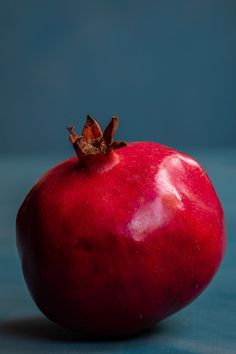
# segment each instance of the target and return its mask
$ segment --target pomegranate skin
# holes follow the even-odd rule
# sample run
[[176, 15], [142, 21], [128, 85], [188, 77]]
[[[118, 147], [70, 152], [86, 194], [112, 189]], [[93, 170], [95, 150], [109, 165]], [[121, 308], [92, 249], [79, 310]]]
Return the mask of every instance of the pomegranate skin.
[[140, 142], [127, 145], [106, 155], [89, 156], [86, 165], [80, 165], [76, 156], [61, 163], [42, 176], [29, 193], [18, 211], [17, 220], [17, 244], [26, 283], [35, 302], [43, 313], [51, 320], [63, 326], [87, 335], [104, 336], [118, 336], [129, 335], [146, 329], [187, 305], [203, 291], [215, 274], [223, 257], [225, 246], [225, 234], [223, 210], [209, 178], [201, 166], [189, 156], [157, 143]]

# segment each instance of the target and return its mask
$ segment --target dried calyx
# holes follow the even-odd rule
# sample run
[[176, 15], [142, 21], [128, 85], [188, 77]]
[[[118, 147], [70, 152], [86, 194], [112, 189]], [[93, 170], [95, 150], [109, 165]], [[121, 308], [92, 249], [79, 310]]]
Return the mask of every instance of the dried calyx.
[[114, 136], [116, 132], [118, 125], [118, 118], [113, 116], [110, 122], [105, 129], [103, 133], [98, 123], [92, 118], [88, 115], [84, 126], [82, 131], [82, 135], [78, 136], [75, 132], [73, 126], [67, 127], [70, 134], [70, 140], [73, 145], [77, 155], [79, 159], [84, 158], [89, 155], [106, 154], [110, 151], [116, 149], [126, 146], [126, 143], [123, 141], [113, 141]]

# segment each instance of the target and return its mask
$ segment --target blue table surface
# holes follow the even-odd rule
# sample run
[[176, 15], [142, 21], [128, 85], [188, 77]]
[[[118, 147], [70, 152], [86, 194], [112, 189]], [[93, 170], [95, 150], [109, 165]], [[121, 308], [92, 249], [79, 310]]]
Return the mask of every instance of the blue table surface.
[[63, 156], [0, 156], [1, 171], [0, 176], [0, 353], [46, 353], [50, 354], [83, 353], [166, 353], [227, 354], [236, 354], [236, 271], [235, 240], [236, 220], [235, 216], [236, 202], [236, 150], [222, 149], [214, 150], [194, 150], [190, 152], [203, 166], [212, 180], [225, 210], [228, 243], [227, 250], [222, 266], [211, 284], [201, 296], [185, 309], [157, 325], [153, 330], [131, 338], [109, 341], [96, 341], [80, 340], [68, 332], [49, 321], [41, 314], [32, 301], [24, 282], [22, 275], [15, 244], [15, 216], [18, 208], [26, 193], [40, 175], [65, 157]]

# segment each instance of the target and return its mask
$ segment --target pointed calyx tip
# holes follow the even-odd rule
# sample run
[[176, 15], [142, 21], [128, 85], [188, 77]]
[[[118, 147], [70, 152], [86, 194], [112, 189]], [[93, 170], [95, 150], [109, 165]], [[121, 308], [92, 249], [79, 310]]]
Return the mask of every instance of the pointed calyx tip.
[[118, 125], [118, 118], [115, 116], [113, 116], [110, 122], [105, 129], [103, 133], [98, 123], [89, 115], [88, 115], [82, 131], [82, 135], [80, 136], [75, 132], [73, 126], [68, 126], [67, 129], [70, 134], [69, 138], [79, 158], [84, 157], [88, 155], [105, 154], [114, 149], [117, 149], [126, 146], [126, 143], [122, 141], [113, 141]]

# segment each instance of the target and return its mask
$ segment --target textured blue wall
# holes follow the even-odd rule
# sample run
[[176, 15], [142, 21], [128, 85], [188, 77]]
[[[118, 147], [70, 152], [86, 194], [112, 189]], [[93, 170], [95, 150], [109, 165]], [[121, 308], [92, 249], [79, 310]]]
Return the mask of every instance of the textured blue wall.
[[236, 1], [221, 0], [151, 1], [108, 0], [90, 1], [52, 1], [6, 0], [0, 2], [0, 41], [1, 47], [0, 66], [1, 70], [0, 91], [1, 102], [0, 107], [1, 128], [0, 133], [0, 152], [25, 152], [54, 151], [67, 148], [68, 142], [65, 128], [66, 124], [75, 124], [79, 131], [87, 111], [104, 125], [114, 113], [120, 117], [120, 127], [118, 137], [128, 140], [153, 140], [177, 147], [184, 146], [231, 146], [236, 144]]

